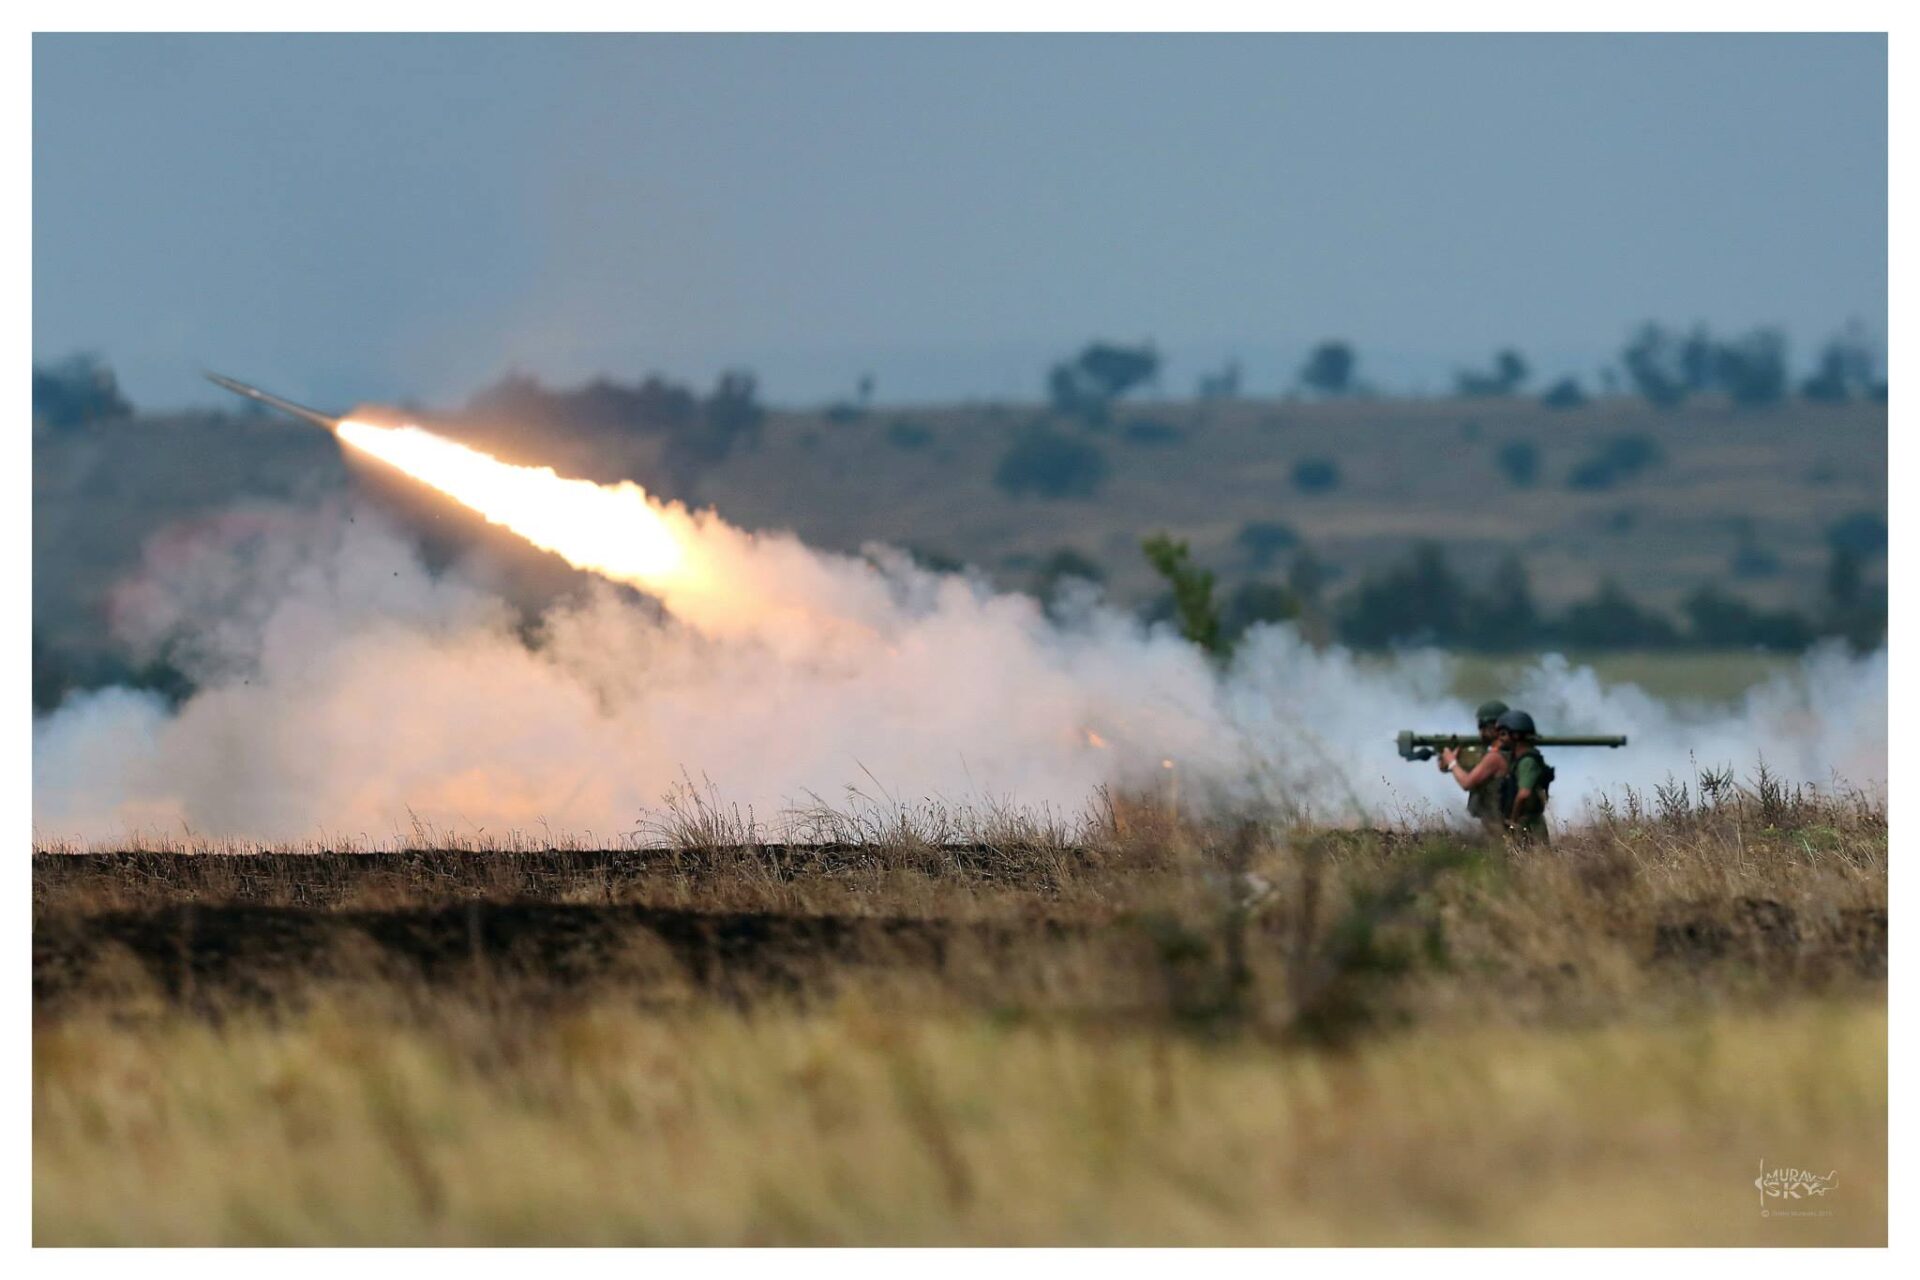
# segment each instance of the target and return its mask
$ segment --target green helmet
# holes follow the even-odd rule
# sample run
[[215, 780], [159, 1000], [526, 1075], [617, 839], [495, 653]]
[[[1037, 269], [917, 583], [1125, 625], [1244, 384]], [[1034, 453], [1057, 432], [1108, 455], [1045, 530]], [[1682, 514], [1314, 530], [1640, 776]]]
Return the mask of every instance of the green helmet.
[[1475, 718], [1477, 724], [1484, 724], [1497, 721], [1503, 715], [1509, 711], [1508, 703], [1495, 699], [1484, 702], [1476, 709]]
[[1518, 710], [1509, 710], [1499, 717], [1496, 723], [1497, 728], [1506, 730], [1514, 735], [1536, 736], [1537, 730], [1533, 717], [1527, 712]]

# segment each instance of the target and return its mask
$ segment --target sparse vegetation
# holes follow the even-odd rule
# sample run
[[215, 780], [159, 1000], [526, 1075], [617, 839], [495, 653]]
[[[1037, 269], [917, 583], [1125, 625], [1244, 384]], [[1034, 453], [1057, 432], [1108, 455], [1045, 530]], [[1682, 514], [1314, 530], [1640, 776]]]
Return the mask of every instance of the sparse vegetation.
[[908, 451], [920, 451], [928, 447], [934, 439], [932, 430], [924, 424], [906, 419], [896, 419], [887, 424], [886, 435], [888, 442], [897, 448]]
[[1258, 520], [1246, 522], [1235, 536], [1235, 544], [1246, 553], [1256, 568], [1265, 570], [1280, 552], [1290, 550], [1298, 546], [1301, 540], [1293, 527], [1282, 522], [1269, 520]]
[[1528, 440], [1511, 440], [1502, 444], [1496, 452], [1496, 463], [1510, 484], [1518, 489], [1530, 487], [1537, 482], [1540, 469], [1540, 453], [1537, 445]]
[[1652, 437], [1640, 434], [1623, 434], [1608, 440], [1568, 473], [1567, 484], [1570, 489], [1591, 491], [1611, 489], [1624, 481], [1638, 477], [1664, 461], [1663, 451]]
[[[551, 839], [432, 843], [395, 853], [188, 849], [179, 836], [146, 855], [42, 851], [34, 858], [34, 1228], [36, 1243], [1628, 1243], [1879, 1243], [1886, 1235], [1886, 816], [1877, 801], [1708, 772], [1645, 794], [1622, 792], [1546, 853], [1484, 849], [1429, 821], [1349, 830], [1183, 818], [1165, 795], [1112, 796], [1081, 819], [876, 801], [799, 811], [772, 830], [694, 790], [619, 851], [570, 850]], [[1750, 1176], [1721, 1184], [1768, 1146], [1813, 1147], [1846, 1176], [1835, 1216], [1784, 1226], [1748, 1208]]]
[[1321, 494], [1332, 492], [1340, 486], [1342, 477], [1337, 463], [1327, 458], [1311, 458], [1299, 461], [1292, 469], [1292, 480], [1294, 487], [1302, 493]]
[[1066, 435], [1044, 425], [1036, 424], [1022, 431], [994, 469], [994, 484], [1010, 495], [1057, 499], [1093, 497], [1105, 479], [1109, 469], [1105, 454], [1093, 443]]

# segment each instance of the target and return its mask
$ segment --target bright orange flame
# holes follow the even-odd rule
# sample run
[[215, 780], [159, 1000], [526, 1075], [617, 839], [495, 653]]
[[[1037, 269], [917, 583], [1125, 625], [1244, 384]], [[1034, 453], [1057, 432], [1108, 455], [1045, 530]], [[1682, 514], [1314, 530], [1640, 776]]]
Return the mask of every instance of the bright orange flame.
[[1101, 735], [1091, 729], [1085, 729], [1084, 734], [1088, 745], [1098, 749], [1107, 749], [1109, 744]]
[[645, 490], [629, 481], [603, 486], [584, 479], [560, 477], [552, 468], [514, 465], [416, 426], [385, 427], [347, 418], [335, 430], [342, 441], [399, 469], [543, 549], [557, 554], [574, 566], [635, 585], [657, 586], [687, 571], [687, 549]]

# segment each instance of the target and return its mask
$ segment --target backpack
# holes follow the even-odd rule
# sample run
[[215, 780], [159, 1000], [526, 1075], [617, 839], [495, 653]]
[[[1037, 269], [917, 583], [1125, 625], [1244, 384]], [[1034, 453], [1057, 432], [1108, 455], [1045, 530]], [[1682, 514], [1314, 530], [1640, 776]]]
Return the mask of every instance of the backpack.
[[1536, 748], [1530, 748], [1513, 757], [1508, 769], [1501, 777], [1499, 797], [1500, 814], [1503, 818], [1512, 814], [1519, 790], [1517, 776], [1520, 761], [1532, 755], [1539, 763], [1543, 772], [1534, 792], [1534, 813], [1544, 811], [1551, 785], [1556, 775], [1554, 770], [1545, 760]]

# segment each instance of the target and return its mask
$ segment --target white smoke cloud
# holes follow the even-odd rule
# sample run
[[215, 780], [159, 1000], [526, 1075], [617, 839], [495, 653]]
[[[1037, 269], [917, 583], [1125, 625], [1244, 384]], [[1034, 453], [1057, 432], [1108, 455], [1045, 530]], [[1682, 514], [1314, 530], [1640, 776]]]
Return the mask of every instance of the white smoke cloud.
[[[863, 560], [814, 552], [789, 536], [751, 536], [702, 516], [699, 550], [733, 592], [656, 603], [608, 585], [549, 609], [532, 627], [467, 574], [429, 575], [408, 543], [371, 512], [336, 510], [213, 524], [164, 547], [119, 597], [116, 626], [137, 647], [167, 644], [199, 689], [174, 712], [153, 696], [119, 688], [79, 694], [34, 725], [35, 823], [40, 837], [109, 841], [142, 831], [267, 839], [392, 838], [417, 817], [458, 833], [550, 830], [613, 840], [688, 775], [765, 817], [851, 785], [900, 799], [994, 800], [1077, 813], [1100, 786], [1163, 787], [1173, 759], [1186, 804], [1265, 802], [1330, 820], [1462, 806], [1460, 792], [1431, 765], [1400, 762], [1391, 741], [1401, 727], [1439, 731], [1470, 724], [1470, 706], [1449, 694], [1449, 660], [1435, 652], [1408, 655], [1385, 667], [1309, 646], [1284, 626], [1253, 632], [1226, 673], [1215, 672], [1189, 644], [1082, 597], [1056, 622], [1031, 601], [962, 577], [928, 574], [885, 548]], [[1554, 804], [1562, 819], [1579, 817], [1582, 797], [1728, 763], [1749, 772], [1759, 758], [1790, 778], [1882, 786], [1886, 770], [1886, 657], [1819, 652], [1730, 711], [1677, 708], [1549, 657], [1507, 694], [1550, 731], [1629, 733], [1627, 751], [1560, 751]]]

